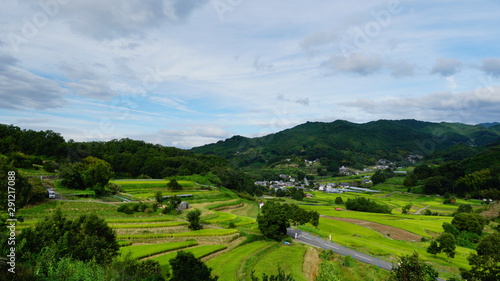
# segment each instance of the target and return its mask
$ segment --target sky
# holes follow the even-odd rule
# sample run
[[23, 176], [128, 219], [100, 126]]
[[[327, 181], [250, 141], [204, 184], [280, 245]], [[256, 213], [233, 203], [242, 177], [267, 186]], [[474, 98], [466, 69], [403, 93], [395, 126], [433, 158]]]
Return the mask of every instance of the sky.
[[383, 119], [413, 119], [435, 122], [457, 122], [469, 124], [500, 121], [500, 2], [492, 0], [418, 0], [309, 1], [245, 0], [80, 0], [0, 1], [0, 123], [36, 130], [50, 130], [60, 133], [66, 140], [89, 141], [128, 138], [182, 148], [189, 148], [215, 142], [237, 135], [251, 137], [267, 135], [310, 121], [332, 122], [339, 119], [362, 123]]

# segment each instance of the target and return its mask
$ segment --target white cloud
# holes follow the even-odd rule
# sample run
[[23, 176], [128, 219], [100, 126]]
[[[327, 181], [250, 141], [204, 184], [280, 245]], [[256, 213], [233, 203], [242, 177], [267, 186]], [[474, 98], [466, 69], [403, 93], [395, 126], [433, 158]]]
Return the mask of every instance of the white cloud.
[[451, 76], [461, 71], [462, 64], [461, 62], [455, 59], [445, 58], [440, 58], [438, 59], [437, 59], [433, 67], [432, 66], [431, 74], [439, 74], [446, 77]]
[[500, 58], [486, 58], [488, 59], [483, 59], [480, 67], [479, 68], [487, 74], [497, 78], [500, 77]]
[[384, 64], [380, 56], [376, 55], [366, 55], [359, 53], [352, 53], [348, 57], [340, 56], [333, 56], [328, 60], [323, 62], [321, 66], [326, 68], [334, 72], [347, 73], [354, 73], [363, 76], [373, 74], [381, 70]]

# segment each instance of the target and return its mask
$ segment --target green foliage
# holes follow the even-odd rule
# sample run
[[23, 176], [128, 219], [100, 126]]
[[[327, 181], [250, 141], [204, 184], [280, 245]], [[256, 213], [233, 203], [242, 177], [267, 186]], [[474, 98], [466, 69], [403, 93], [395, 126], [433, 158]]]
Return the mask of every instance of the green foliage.
[[402, 213], [404, 214], [408, 214], [409, 210], [411, 209], [413, 205], [411, 203], [406, 205], [402, 208]]
[[58, 164], [54, 161], [45, 161], [43, 164], [43, 168], [46, 172], [51, 173], [55, 172], [58, 167]]
[[364, 197], [357, 197], [353, 199], [348, 199], [345, 205], [348, 210], [360, 211], [365, 212], [382, 213], [386, 213], [390, 214], [391, 210], [389, 206], [376, 203], [375, 201], [368, 199]]
[[302, 201], [305, 196], [304, 191], [302, 189], [292, 188], [291, 187], [290, 192], [292, 199], [299, 201]]
[[[442, 123], [432, 123], [413, 120], [401, 120], [397, 121], [381, 120], [364, 124], [357, 124], [339, 120], [331, 123], [315, 122], [308, 122], [278, 133], [256, 138], [248, 138], [240, 136], [235, 136], [224, 141], [193, 148], [193, 152], [221, 156], [241, 167], [253, 167], [258, 168], [264, 165], [272, 165], [286, 159], [320, 159], [324, 168], [331, 172], [337, 172], [339, 166], [356, 166], [373, 164], [374, 159], [384, 158], [397, 161], [414, 151], [421, 155], [442, 150], [460, 143], [466, 144], [473, 143], [481, 136], [472, 134], [471, 131], [476, 132], [484, 131], [486, 129], [467, 125]], [[444, 140], [437, 143], [433, 142], [433, 148], [431, 152], [420, 140], [429, 140], [433, 138]], [[486, 130], [494, 136], [499, 136], [498, 132], [491, 130]], [[442, 138], [444, 132], [448, 138]], [[440, 135], [433, 135], [438, 131]], [[469, 128], [464, 130], [463, 126]]]
[[170, 265], [172, 269], [172, 277], [169, 281], [214, 281], [218, 280], [218, 276], [211, 277], [211, 273], [212, 269], [208, 267], [199, 259], [195, 257], [193, 253], [190, 252], [178, 251], [176, 257], [170, 260]]
[[85, 214], [78, 217], [74, 220], [70, 220], [63, 216], [61, 211], [58, 208], [53, 215], [36, 224], [36, 226], [24, 229], [20, 235], [20, 239], [22, 247], [19, 251], [22, 253], [21, 260], [29, 260], [36, 256], [42, 249], [49, 248], [53, 250], [58, 257], [70, 257], [74, 259], [85, 261], [94, 260], [99, 263], [104, 264], [110, 263], [113, 258], [118, 254], [119, 245], [116, 241], [116, 234], [106, 223], [103, 219], [94, 214]]
[[170, 196], [168, 200], [168, 204], [162, 211], [162, 213], [166, 214], [170, 214], [171, 213], [176, 212], [178, 207], [182, 201], [182, 200], [180, 197], [176, 196]]
[[167, 185], [167, 188], [171, 190], [171, 191], [175, 191], [182, 190], [182, 187], [175, 178], [173, 179], [171, 179]]
[[435, 177], [431, 177], [426, 180], [424, 185], [423, 190], [425, 194], [438, 194], [443, 195], [447, 192], [452, 189], [453, 185], [453, 183], [451, 180], [444, 176], [433, 176]]
[[354, 258], [348, 255], [346, 255], [345, 257], [344, 255], [343, 262], [343, 266], [348, 267], [352, 267], [354, 266], [356, 262]]
[[414, 252], [413, 255], [401, 256], [400, 258], [400, 262], [392, 268], [391, 272], [391, 276], [390, 280], [395, 281], [435, 281], [438, 276], [437, 270], [433, 268], [429, 265], [419, 259], [418, 253]]
[[459, 213], [458, 215], [457, 213], [451, 223], [453, 225], [460, 231], [465, 231], [475, 233], [478, 235], [481, 235], [485, 225], [487, 224], [487, 220], [485, 218], [478, 214], [464, 213]]
[[319, 223], [319, 213], [315, 211], [308, 211], [301, 208], [296, 205], [283, 204], [273, 201], [267, 201], [261, 209], [262, 213], [257, 216], [257, 222], [259, 226], [259, 229], [263, 235], [271, 239], [278, 240], [278, 241], [282, 239], [286, 236], [286, 229], [290, 226], [290, 222], [296, 225], [299, 224], [311, 223], [313, 226], [317, 227]]
[[406, 177], [403, 183], [404, 186], [407, 187], [412, 187], [417, 185], [418, 178], [417, 177], [415, 174], [416, 173], [409, 173]]
[[456, 240], [454, 235], [450, 233], [442, 233], [436, 240], [439, 244], [439, 249], [440, 251], [445, 253], [448, 257], [449, 258], [454, 258], [456, 252], [455, 251], [456, 247], [455, 244]]
[[261, 281], [259, 280], [266, 281], [295, 281], [295, 280], [290, 273], [288, 276], [280, 266], [278, 266], [278, 271], [277, 275], [271, 275], [269, 276], [265, 273], [262, 274], [262, 279], [260, 279], [254, 275], [254, 271], [253, 270], [250, 277], [252, 281]]
[[259, 227], [259, 229], [263, 235], [267, 237], [278, 241], [282, 239], [286, 234], [286, 229], [290, 226], [290, 222], [289, 218], [290, 214], [288, 212], [289, 209], [287, 205], [278, 203], [273, 201], [267, 201], [261, 209], [262, 213], [257, 216], [257, 220]]
[[[6, 210], [11, 207], [21, 208], [28, 204], [31, 204], [42, 201], [46, 198], [46, 190], [39, 179], [28, 179], [17, 172], [19, 171], [11, 165], [7, 163], [7, 159], [0, 154], [0, 183], [3, 188], [0, 189], [0, 210]], [[11, 200], [15, 197], [15, 201], [9, 203], [9, 197]], [[11, 193], [9, 193], [9, 186], [10, 188]], [[11, 192], [15, 191], [15, 193]]]
[[28, 155], [35, 155], [61, 158], [66, 155], [66, 144], [63, 137], [61, 135], [50, 130], [44, 131], [22, 130], [17, 126], [0, 124], [0, 154], [7, 154], [14, 151], [18, 151]]
[[372, 179], [374, 185], [382, 183], [388, 179], [394, 176], [394, 174], [390, 171], [381, 170], [377, 170], [373, 176], [371, 177], [371, 181]]
[[118, 212], [122, 212], [128, 214], [132, 214], [135, 212], [147, 212], [145, 211], [149, 209], [152, 213], [153, 208], [154, 210], [155, 208], [152, 204], [148, 204], [141, 202], [137, 203], [130, 203], [120, 204], [120, 205], [117, 209]]
[[336, 197], [335, 202], [335, 204], [343, 204], [344, 203], [342, 198], [339, 196], [340, 197]]
[[201, 211], [199, 209], [195, 209], [193, 210], [188, 212], [187, 214], [187, 218], [189, 222], [188, 228], [192, 230], [199, 230], [203, 228], [200, 222]]
[[467, 258], [471, 267], [471, 270], [462, 269], [460, 270], [463, 278], [467, 280], [488, 280], [486, 281], [500, 280], [500, 233], [496, 232], [495, 233], [485, 236], [480, 240], [477, 248], [477, 254], [472, 254]]
[[78, 162], [66, 165], [61, 168], [60, 179], [61, 177], [61, 184], [68, 188], [77, 189], [84, 189], [89, 188], [93, 190], [97, 196], [101, 196], [105, 194], [109, 181], [114, 175], [110, 164], [103, 160], [90, 156], [83, 159], [82, 162]]
[[431, 240], [429, 247], [428, 245], [427, 250], [426, 248], [427, 253], [431, 254], [435, 256], [439, 253], [440, 253], [440, 249], [437, 241], [433, 240], [432, 242]]
[[320, 258], [326, 260], [332, 260], [335, 256], [335, 252], [331, 249], [329, 250], [322, 250], [320, 254], [319, 255]]

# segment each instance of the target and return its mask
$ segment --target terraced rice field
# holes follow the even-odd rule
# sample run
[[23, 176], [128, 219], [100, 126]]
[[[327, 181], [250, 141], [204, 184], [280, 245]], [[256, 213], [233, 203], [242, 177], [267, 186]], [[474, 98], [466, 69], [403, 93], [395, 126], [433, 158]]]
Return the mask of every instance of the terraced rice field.
[[257, 241], [236, 248], [229, 252], [207, 261], [207, 265], [213, 269], [213, 273], [219, 276], [220, 280], [235, 281], [246, 280], [249, 278], [243, 270], [245, 267], [245, 265], [251, 257], [256, 256], [260, 252], [276, 244], [275, 242], [271, 242]]
[[[224, 249], [227, 247], [224, 245], [202, 245], [204, 246], [192, 247], [194, 248], [185, 249], [184, 251], [193, 253], [195, 257], [200, 258], [204, 257], [211, 254]], [[166, 254], [160, 255], [152, 258], [152, 260], [155, 260], [159, 262], [162, 267], [166, 270], [170, 271], [169, 261], [177, 255], [177, 251], [173, 252], [170, 252]], [[220, 279], [223, 280], [225, 279]]]
[[197, 242], [193, 240], [187, 240], [189, 241], [177, 242], [164, 243], [158, 244], [136, 245], [124, 247], [120, 247], [120, 253], [122, 257], [129, 255], [131, 258], [140, 259], [148, 257], [154, 255], [166, 252], [180, 249], [197, 245]]

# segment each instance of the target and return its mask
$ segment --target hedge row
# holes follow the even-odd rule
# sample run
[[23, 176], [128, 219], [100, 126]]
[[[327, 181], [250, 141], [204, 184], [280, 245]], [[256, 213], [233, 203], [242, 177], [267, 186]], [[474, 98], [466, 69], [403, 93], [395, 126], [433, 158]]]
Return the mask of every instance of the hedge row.
[[124, 224], [110, 225], [111, 228], [116, 229], [122, 229], [141, 228], [150, 228], [169, 227], [187, 225], [188, 223], [184, 221], [175, 221], [177, 222], [159, 223], [139, 224]]
[[176, 233], [154, 234], [148, 234], [126, 235], [117, 235], [117, 239], [125, 240], [126, 239], [152, 239], [159, 238], [182, 237], [186, 237], [209, 236], [220, 236], [233, 234], [239, 231], [236, 229], [204, 229], [188, 232]]

